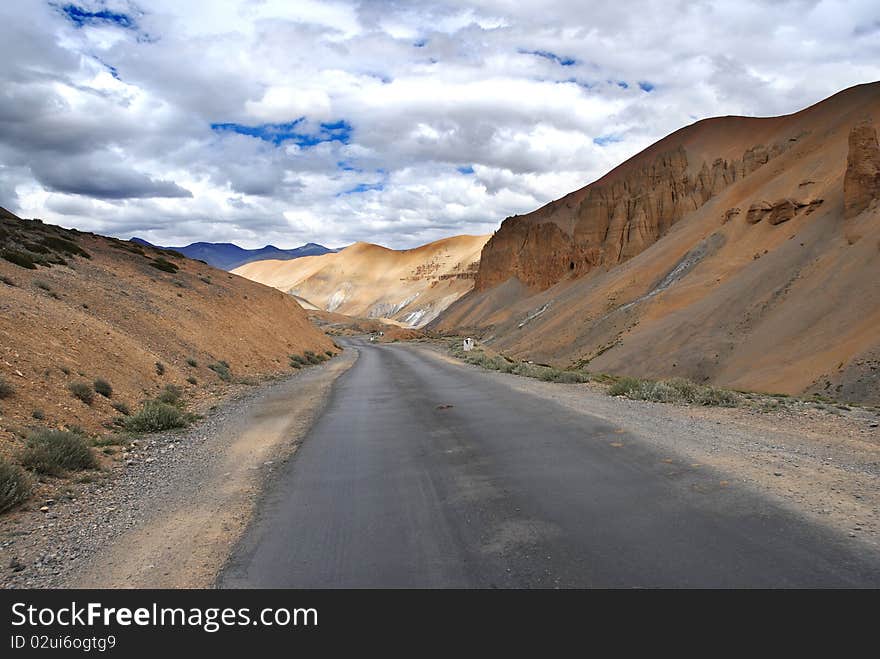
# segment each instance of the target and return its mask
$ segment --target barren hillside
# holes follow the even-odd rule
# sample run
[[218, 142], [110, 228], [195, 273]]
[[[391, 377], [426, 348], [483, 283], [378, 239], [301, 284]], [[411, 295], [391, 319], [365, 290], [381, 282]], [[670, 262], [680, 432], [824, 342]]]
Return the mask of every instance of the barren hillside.
[[236, 269], [235, 273], [281, 290], [304, 300], [322, 310], [360, 317], [390, 319], [416, 328], [432, 320], [444, 309], [472, 288], [481, 249], [489, 236], [456, 236], [408, 250], [393, 250], [372, 244], [359, 242], [337, 253], [285, 261], [270, 260], [253, 262]]
[[[101, 236], [62, 229], [36, 221], [22, 220], [3, 210], [0, 219], [0, 376], [10, 391], [0, 399], [0, 455], [10, 455], [20, 443], [20, 432], [33, 427], [79, 426], [91, 433], [112, 426], [121, 413], [114, 405], [134, 409], [169, 383], [182, 387], [186, 401], [210, 404], [235, 380], [290, 372], [289, 354], [333, 349], [332, 341], [312, 325], [293, 299], [272, 289], [175, 254]], [[112, 385], [110, 397], [95, 394], [90, 405], [75, 397], [68, 387], [79, 382], [91, 387], [98, 378]], [[228, 374], [220, 362], [228, 364]]]
[[430, 327], [446, 331], [475, 331], [500, 351], [560, 365], [585, 364], [591, 370], [652, 377], [683, 376], [733, 387], [794, 393], [812, 391], [851, 401], [880, 402], [880, 207], [880, 162], [875, 127], [880, 121], [880, 82], [851, 88], [796, 114], [772, 118], [723, 117], [701, 121], [669, 135], [592, 184], [527, 215], [507, 219], [483, 249], [475, 290], [456, 302]]

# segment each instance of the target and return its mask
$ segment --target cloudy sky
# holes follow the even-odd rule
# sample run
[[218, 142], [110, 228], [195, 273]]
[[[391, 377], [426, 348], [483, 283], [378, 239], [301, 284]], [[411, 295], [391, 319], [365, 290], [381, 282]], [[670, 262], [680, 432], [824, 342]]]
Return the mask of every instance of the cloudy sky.
[[700, 118], [725, 114], [769, 115], [792, 112], [853, 84], [880, 79], [880, 5], [875, 1], [640, 1], [488, 0], [484, 2], [365, 0], [358, 2], [307, 0], [82, 0], [72, 3], [37, 0], [6, 0], [0, 4], [0, 204], [25, 216], [126, 238], [135, 235], [166, 245], [202, 240], [289, 247], [312, 241], [338, 247], [360, 239], [403, 248], [452, 234], [492, 232], [504, 217], [533, 209], [587, 183], [665, 134]]

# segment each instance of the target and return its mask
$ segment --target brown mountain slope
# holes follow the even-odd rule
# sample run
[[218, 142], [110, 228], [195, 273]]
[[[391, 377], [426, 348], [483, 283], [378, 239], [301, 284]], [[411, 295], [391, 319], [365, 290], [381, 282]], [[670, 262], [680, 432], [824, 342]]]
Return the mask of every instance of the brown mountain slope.
[[304, 299], [323, 310], [358, 317], [391, 319], [407, 326], [420, 326], [432, 320], [445, 308], [472, 288], [480, 253], [489, 236], [462, 235], [437, 241], [409, 250], [393, 250], [372, 244], [359, 242], [337, 253], [285, 261], [270, 260], [253, 262], [236, 269], [235, 273]]
[[[133, 410], [168, 383], [180, 385], [188, 402], [213, 400], [227, 385], [208, 366], [222, 360], [229, 363], [233, 379], [289, 372], [288, 354], [333, 349], [331, 340], [310, 324], [295, 301], [277, 291], [177, 255], [105, 237], [66, 230], [36, 221], [22, 220], [4, 211], [0, 216], [0, 376], [14, 391], [0, 401], [0, 455], [12, 453], [17, 444], [11, 431], [29, 427], [75, 425], [94, 432], [120, 415], [111, 404], [125, 403]], [[91, 383], [101, 377], [113, 385], [112, 399], [97, 395], [90, 406], [73, 397], [67, 386], [77, 382]]]
[[880, 82], [851, 88], [797, 114], [765, 119], [726, 117], [702, 121], [673, 133], [589, 186], [528, 215], [506, 220], [484, 249], [475, 291], [453, 304], [431, 327], [444, 331], [479, 331], [500, 351], [562, 365], [586, 363], [591, 370], [655, 377], [677, 375], [729, 386], [791, 393], [818, 391], [855, 401], [880, 402], [880, 224], [878, 164], [874, 126], [880, 122]]

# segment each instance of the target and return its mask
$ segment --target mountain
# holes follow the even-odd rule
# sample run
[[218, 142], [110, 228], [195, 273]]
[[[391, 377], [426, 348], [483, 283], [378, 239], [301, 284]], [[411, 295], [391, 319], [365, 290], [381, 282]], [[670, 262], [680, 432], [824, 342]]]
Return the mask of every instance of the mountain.
[[473, 291], [452, 304], [430, 327], [444, 332], [476, 332], [500, 352], [564, 366], [579, 364], [593, 371], [649, 377], [681, 376], [731, 387], [795, 394], [812, 391], [845, 400], [880, 403], [880, 208], [880, 161], [875, 126], [880, 120], [880, 82], [853, 87], [796, 114], [770, 118], [722, 117], [699, 121], [664, 138], [589, 185], [528, 214], [506, 219], [483, 249]]
[[[304, 311], [288, 295], [177, 254], [103, 236], [64, 229], [34, 220], [23, 220], [6, 211], [0, 212], [0, 381], [13, 390], [0, 397], [0, 457], [15, 451], [22, 443], [16, 432], [27, 427], [76, 425], [95, 433], [121, 414], [113, 405], [127, 405], [132, 411], [167, 384], [180, 386], [188, 403], [205, 407], [224, 393], [226, 384], [210, 366], [227, 362], [233, 380], [290, 372], [288, 355], [334, 349], [330, 339], [308, 322]], [[100, 377], [112, 385], [112, 398], [96, 395], [91, 405], [79, 401], [67, 388], [76, 383], [91, 384]]]
[[140, 238], [134, 237], [130, 241], [137, 244], [175, 251], [193, 259], [201, 260], [216, 268], [229, 271], [252, 261], [269, 259], [288, 260], [308, 256], [321, 255], [338, 251], [315, 243], [311, 243], [292, 249], [283, 249], [270, 245], [257, 249], [245, 249], [231, 243], [220, 243], [198, 242], [181, 247], [164, 247], [156, 246]]
[[433, 319], [444, 309], [473, 287], [480, 253], [489, 236], [471, 236], [463, 235], [436, 241], [410, 250], [393, 250], [373, 244], [358, 242], [336, 253], [302, 258], [292, 261], [256, 261], [234, 269], [235, 273], [304, 299], [318, 309], [353, 316], [371, 318], [387, 318], [412, 327], [423, 325]]

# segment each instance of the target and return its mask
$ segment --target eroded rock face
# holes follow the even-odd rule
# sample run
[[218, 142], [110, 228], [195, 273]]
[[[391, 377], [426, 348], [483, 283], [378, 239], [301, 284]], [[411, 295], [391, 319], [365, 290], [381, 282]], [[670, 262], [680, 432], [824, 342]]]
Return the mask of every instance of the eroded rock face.
[[849, 137], [849, 147], [844, 184], [844, 218], [854, 217], [869, 207], [874, 200], [880, 198], [880, 149], [875, 128], [871, 122], [865, 120], [852, 128]]
[[794, 218], [799, 209], [807, 205], [787, 198], [776, 201], [773, 205], [768, 217], [768, 222], [772, 225], [777, 225], [790, 220]]
[[763, 220], [772, 210], [773, 205], [766, 201], [761, 201], [752, 204], [749, 208], [747, 214], [746, 219], [749, 224], [755, 224]]
[[775, 226], [793, 219], [802, 209], [806, 208], [808, 213], [824, 202], [821, 198], [805, 202], [790, 198], [784, 198], [772, 202], [762, 201], [754, 203], [749, 208], [746, 219], [749, 224], [757, 224], [766, 218], [768, 223]]
[[689, 165], [685, 150], [681, 147], [657, 155], [647, 164], [609, 181], [599, 181], [526, 215], [507, 218], [483, 249], [475, 287], [479, 291], [495, 286], [514, 276], [529, 287], [539, 290], [548, 288], [567, 276], [580, 276], [599, 266], [614, 265], [635, 256], [655, 242], [676, 222], [689, 212], [697, 209], [726, 187], [757, 169], [784, 149], [778, 145], [767, 148], [760, 145], [747, 150], [741, 159], [730, 161], [719, 158], [702, 164], [696, 172]]

